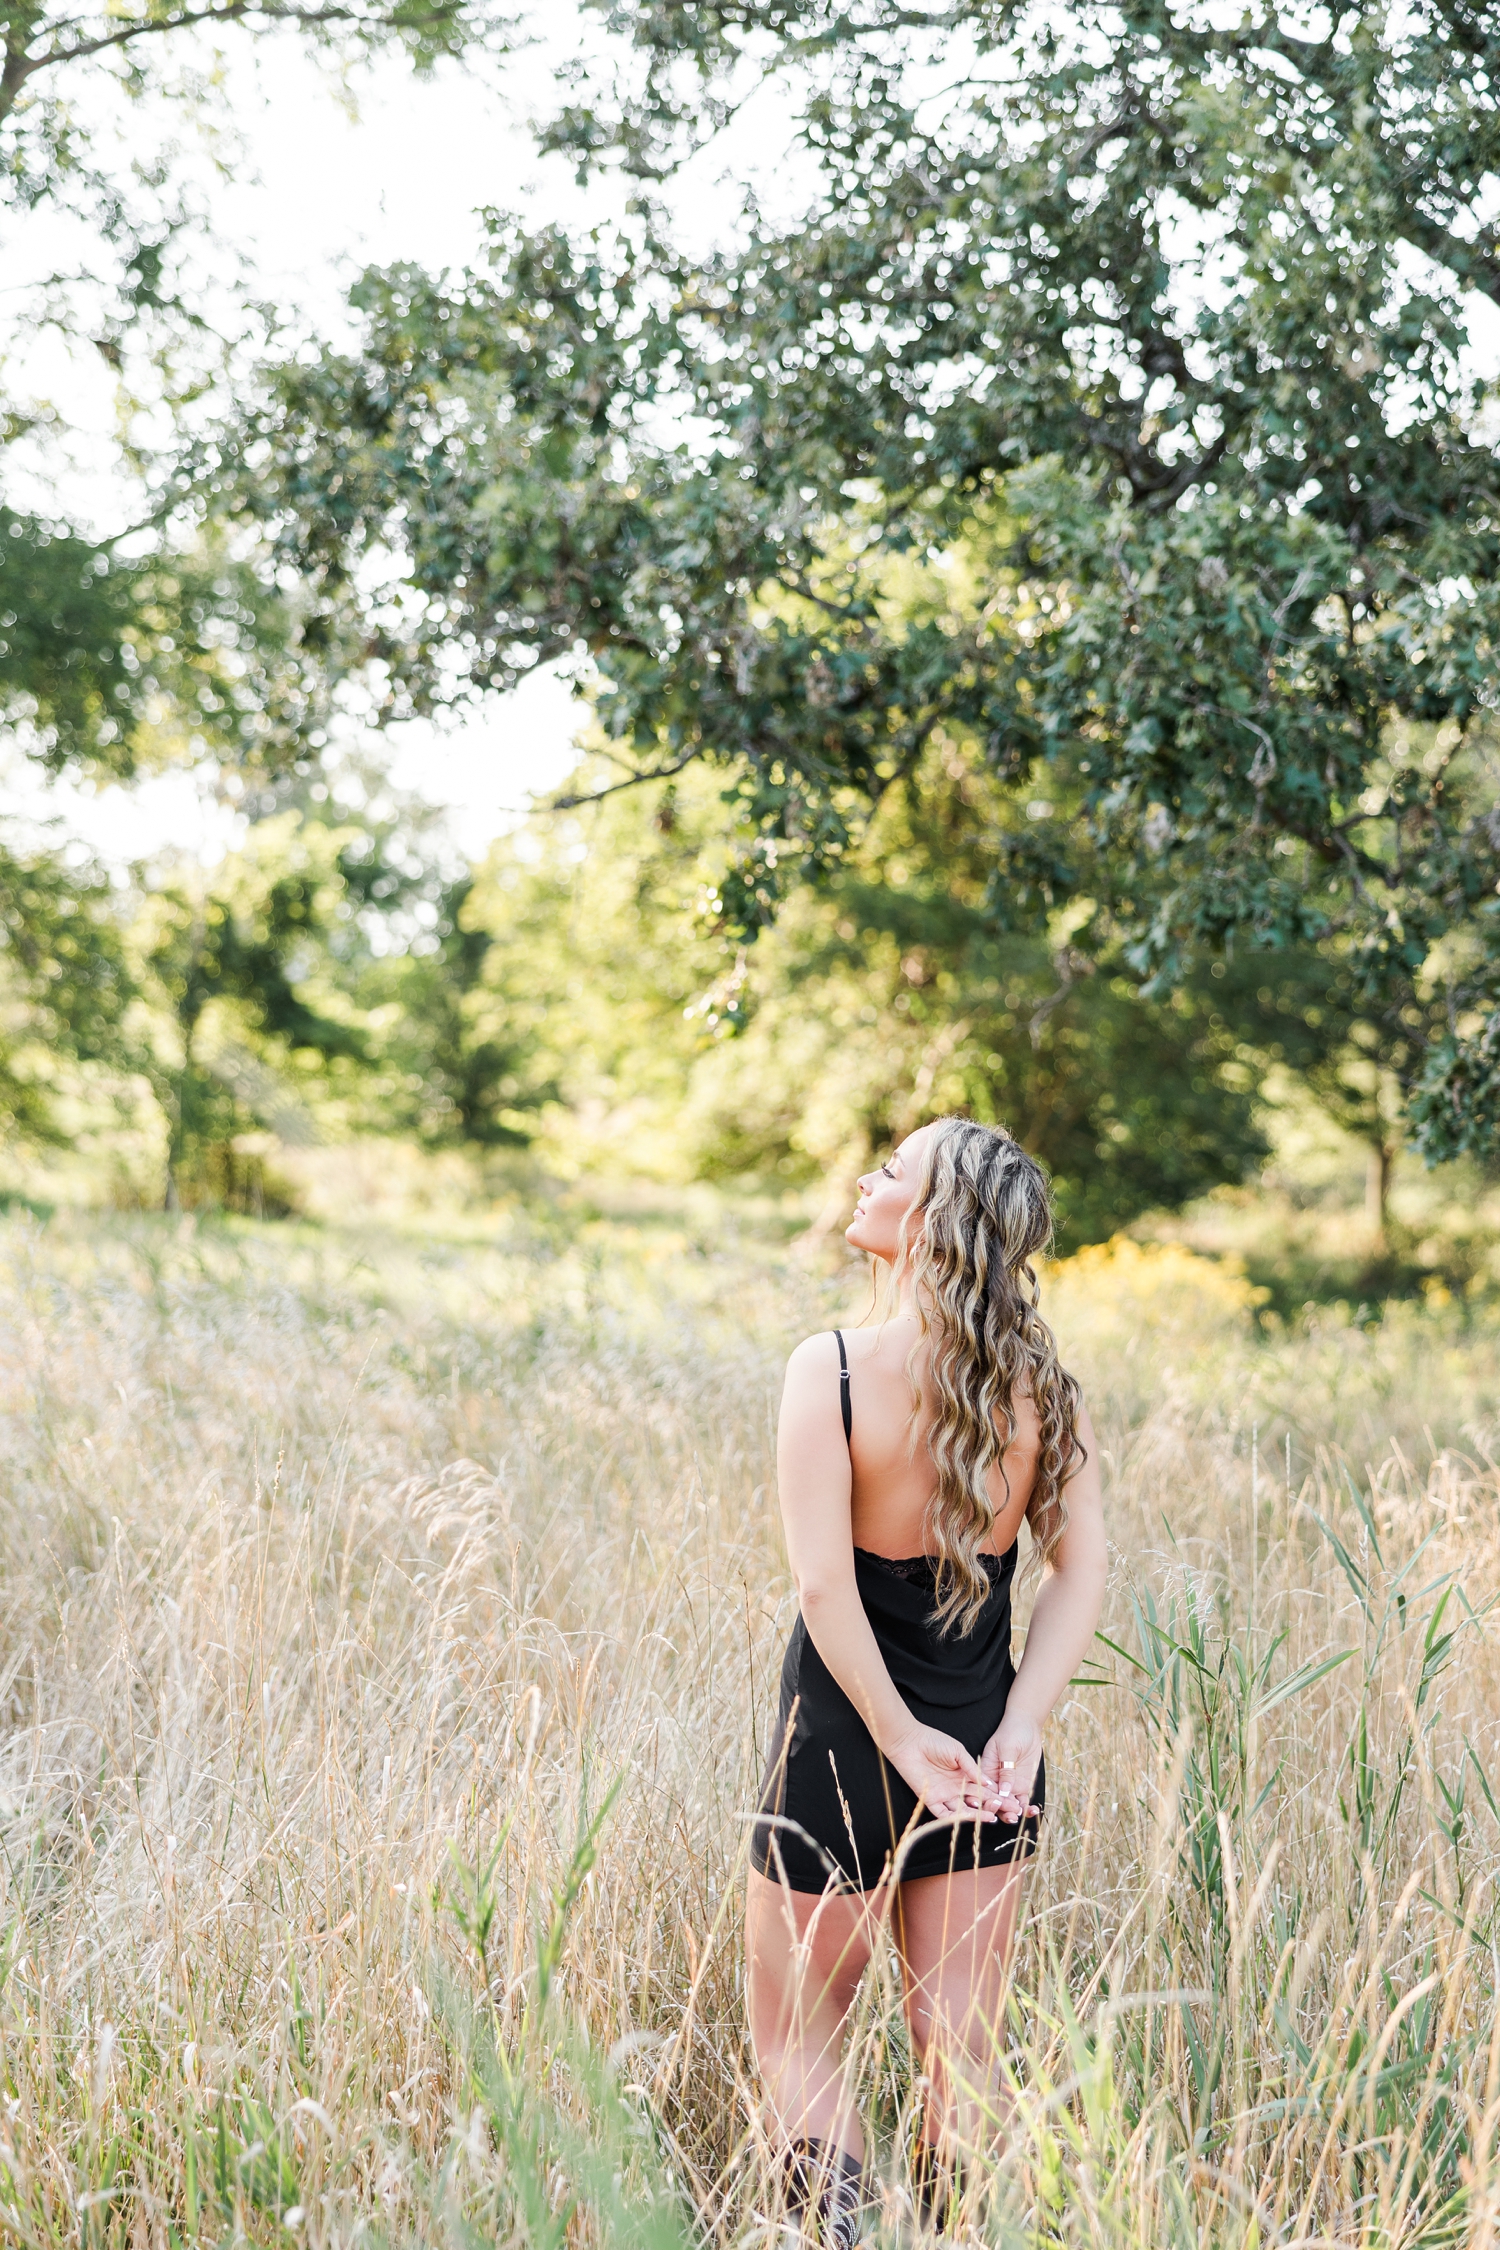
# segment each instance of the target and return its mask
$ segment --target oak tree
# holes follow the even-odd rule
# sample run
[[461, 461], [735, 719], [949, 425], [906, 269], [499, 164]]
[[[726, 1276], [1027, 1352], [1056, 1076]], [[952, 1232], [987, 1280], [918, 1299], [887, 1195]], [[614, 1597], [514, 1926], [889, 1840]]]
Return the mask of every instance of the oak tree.
[[[364, 277], [357, 348], [279, 367], [239, 441], [254, 470], [241, 489], [326, 618], [363, 621], [396, 708], [502, 687], [535, 662], [583, 650], [622, 782], [706, 761], [723, 774], [733, 855], [720, 890], [726, 930], [753, 934], [793, 882], [837, 865], [871, 810], [941, 736], [976, 744], [1017, 801], [989, 886], [995, 927], [1036, 930], [1089, 884], [1139, 981], [1163, 991], [1208, 955], [1315, 952], [1359, 1013], [1433, 1157], [1493, 1147], [1500, 1128], [1500, 829], [1492, 719], [1500, 498], [1479, 314], [1499, 303], [1500, 9], [1487, 0], [1297, 8], [1017, 0], [758, 0], [712, 5], [599, 5], [615, 69], [585, 57], [545, 143], [631, 190], [627, 215], [589, 234], [496, 221], [488, 263], [448, 279], [401, 268]], [[671, 200], [750, 99], [786, 115], [812, 185], [792, 219], [755, 206], [711, 255], [684, 248]]]

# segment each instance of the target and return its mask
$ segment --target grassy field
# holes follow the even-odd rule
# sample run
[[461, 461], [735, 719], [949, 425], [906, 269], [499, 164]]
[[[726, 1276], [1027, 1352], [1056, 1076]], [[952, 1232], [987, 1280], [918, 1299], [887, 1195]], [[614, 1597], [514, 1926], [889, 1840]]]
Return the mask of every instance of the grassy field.
[[[695, 1221], [514, 1217], [481, 1230], [225, 1225], [97, 1214], [0, 1221], [4, 1479], [0, 2221], [22, 2243], [639, 2243], [760, 2240], [773, 2210], [744, 2066], [735, 1914], [745, 1823], [791, 1606], [771, 1488], [774, 1399], [787, 1342], [861, 1303], [859, 1276], [818, 1270], [704, 1210]], [[970, 2187], [968, 2220], [985, 2242], [1131, 2245], [1488, 2242], [1500, 2223], [1500, 2031], [1496, 2030], [1500, 1333], [1448, 1307], [1399, 1306], [1371, 1326], [1328, 1312], [1297, 1333], [1258, 1334], [1243, 1281], [1186, 1249], [1118, 1247], [1054, 1269], [1047, 1301], [1102, 1433], [1113, 1562], [1107, 1636], [1049, 1737], [1049, 1820], [1004, 2038], [1013, 2094]], [[888, 1973], [863, 2001], [854, 2049], [876, 2119], [888, 2238], [905, 2224], [901, 2137], [912, 2094]]]

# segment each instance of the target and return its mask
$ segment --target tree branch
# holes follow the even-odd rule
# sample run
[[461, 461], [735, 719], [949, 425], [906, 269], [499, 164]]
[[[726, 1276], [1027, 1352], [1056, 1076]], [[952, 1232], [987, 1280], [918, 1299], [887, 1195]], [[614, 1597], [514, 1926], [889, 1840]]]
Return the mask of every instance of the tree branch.
[[625, 778], [600, 789], [553, 797], [543, 808], [549, 811], [570, 810], [601, 802], [615, 794], [653, 781], [670, 778], [681, 772], [702, 756], [706, 746], [699, 745], [675, 762], [647, 771], [630, 770]]
[[891, 772], [882, 778], [878, 775], [872, 776], [872, 784], [865, 790], [872, 804], [878, 806], [889, 789], [897, 783], [909, 777], [919, 763], [930, 737], [944, 715], [940, 708], [931, 712], [914, 732], [909, 741], [907, 750], [898, 760]]
[[803, 575], [790, 576], [776, 572], [772, 580], [784, 590], [821, 608], [831, 615], [845, 622], [863, 622], [870, 612], [836, 602], [820, 593], [808, 583]]
[[[1395, 203], [1398, 230], [1411, 244], [1453, 272], [1465, 284], [1478, 289], [1500, 304], [1500, 235], [1491, 227], [1471, 242], [1463, 239], [1406, 193], [1399, 176], [1388, 176], [1387, 185]], [[1221, 43], [1228, 52], [1244, 55], [1257, 47], [1281, 56], [1317, 87], [1342, 114], [1357, 89], [1347, 81], [1344, 62], [1330, 42], [1303, 41], [1272, 21], [1224, 35]], [[1444, 20], [1456, 36], [1460, 19], [1454, 10], [1443, 8]], [[1466, 51], [1479, 54], [1482, 50], [1470, 40], [1460, 40]]]
[[1360, 877], [1367, 876], [1389, 885], [1390, 873], [1382, 864], [1357, 848], [1340, 831], [1320, 832], [1289, 818], [1273, 805], [1267, 809], [1271, 825], [1303, 842], [1326, 864], [1348, 863], [1354, 880], [1364, 896]]
[[1133, 504], [1159, 510], [1172, 505], [1178, 498], [1213, 473], [1227, 452], [1231, 435], [1228, 423], [1211, 446], [1199, 457], [1171, 467], [1136, 436], [1123, 436], [1111, 432], [1108, 424], [1096, 416], [1081, 413], [1080, 417], [1101, 453], [1114, 462], [1130, 484]]
[[36, 52], [11, 49], [0, 77], [0, 120], [9, 114], [20, 91], [33, 75], [47, 68], [84, 59], [126, 45], [142, 37], [217, 23], [232, 23], [252, 14], [271, 23], [290, 22], [310, 29], [322, 25], [372, 20], [353, 5], [301, 6], [270, 0], [224, 0], [224, 4], [184, 9], [167, 17], [139, 19], [94, 37], [62, 41], [56, 34], [70, 29], [67, 23], [55, 27], [48, 46]]
[[1500, 239], [1493, 228], [1486, 230], [1472, 242], [1467, 242], [1403, 197], [1397, 211], [1397, 229], [1414, 246], [1450, 270], [1463, 284], [1479, 290], [1500, 305]]
[[1128, 138], [1136, 131], [1141, 120], [1141, 111], [1136, 104], [1119, 109], [1112, 118], [1100, 122], [1086, 135], [1077, 152], [1079, 162], [1084, 164], [1115, 139]]

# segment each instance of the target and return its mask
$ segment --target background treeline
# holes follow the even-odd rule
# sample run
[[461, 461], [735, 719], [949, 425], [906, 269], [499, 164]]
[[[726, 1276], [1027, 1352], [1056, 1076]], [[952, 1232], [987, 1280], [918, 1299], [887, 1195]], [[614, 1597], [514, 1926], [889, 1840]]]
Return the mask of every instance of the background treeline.
[[134, 889], [97, 886], [63, 918], [75, 938], [66, 982], [50, 961], [13, 985], [5, 1069], [14, 1131], [86, 1148], [121, 1198], [275, 1211], [296, 1198], [290, 1150], [361, 1136], [389, 1136], [473, 1154], [526, 1149], [556, 1176], [599, 1171], [805, 1189], [826, 1174], [840, 1211], [853, 1173], [926, 1111], [954, 1105], [1008, 1123], [1053, 1169], [1069, 1243], [1087, 1242], [1253, 1173], [1267, 1156], [1267, 1083], [1282, 1107], [1313, 1104], [1365, 1141], [1378, 1174], [1392, 1145], [1394, 1103], [1347, 992], [1314, 953], [1218, 961], [1149, 999], [1112, 949], [1098, 904], [1074, 900], [1038, 935], [1007, 931], [992, 908], [992, 868], [1008, 804], [981, 761], [939, 743], [837, 871], [801, 890], [752, 947], [727, 942], [718, 921], [723, 811], [713, 786], [692, 774], [530, 819], [469, 868], [446, 853], [427, 809], [395, 797], [372, 767], [350, 768], [249, 823], [242, 843], [214, 867], [159, 861]]

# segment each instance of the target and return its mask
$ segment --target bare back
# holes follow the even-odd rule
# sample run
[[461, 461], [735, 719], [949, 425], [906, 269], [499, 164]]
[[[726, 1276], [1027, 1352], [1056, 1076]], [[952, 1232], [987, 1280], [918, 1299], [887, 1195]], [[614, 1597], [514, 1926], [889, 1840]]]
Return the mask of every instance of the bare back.
[[[877, 1328], [844, 1331], [850, 1370], [852, 1491], [850, 1524], [856, 1548], [901, 1560], [924, 1552], [929, 1546], [927, 1520], [936, 1482], [926, 1443], [929, 1416], [924, 1406], [913, 1426], [911, 1388], [905, 1365], [919, 1332], [915, 1315], [898, 1315]], [[1038, 1418], [1029, 1395], [1015, 1397], [1016, 1433], [1003, 1459], [990, 1473], [989, 1488], [997, 1516], [988, 1550], [1002, 1555], [1014, 1544], [1031, 1498], [1037, 1466], [1040, 1434]]]

